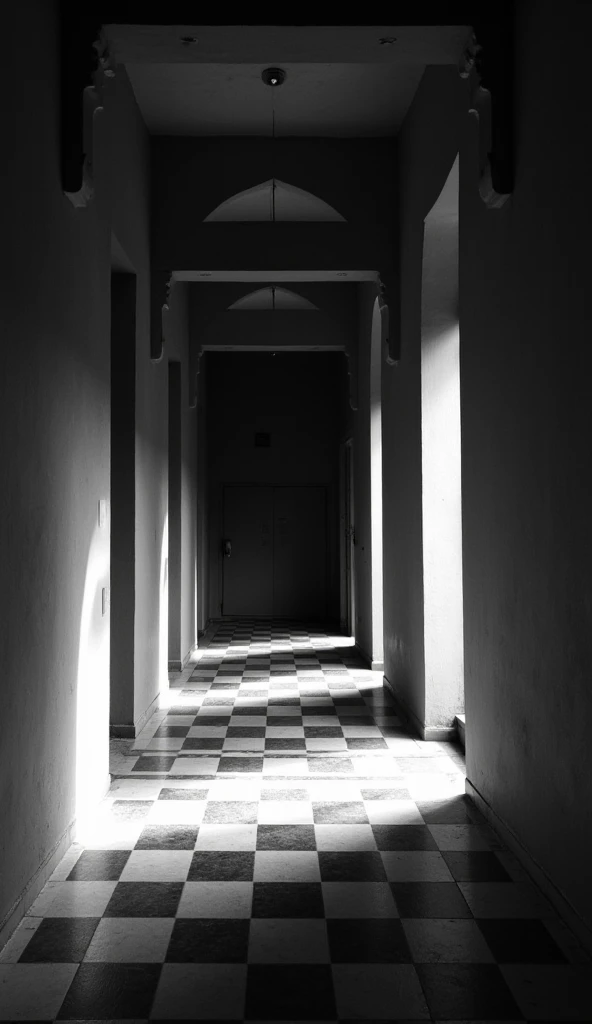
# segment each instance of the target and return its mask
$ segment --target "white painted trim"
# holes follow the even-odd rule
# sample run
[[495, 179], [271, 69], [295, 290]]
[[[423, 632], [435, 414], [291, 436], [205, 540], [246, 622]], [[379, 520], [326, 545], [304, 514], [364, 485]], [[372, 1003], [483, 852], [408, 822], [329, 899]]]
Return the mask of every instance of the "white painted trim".
[[542, 892], [575, 935], [588, 953], [592, 955], [592, 928], [580, 915], [542, 867], [534, 858], [511, 828], [494, 810], [467, 777], [465, 785], [466, 793], [473, 801], [503, 842], [516, 857], [534, 883]]

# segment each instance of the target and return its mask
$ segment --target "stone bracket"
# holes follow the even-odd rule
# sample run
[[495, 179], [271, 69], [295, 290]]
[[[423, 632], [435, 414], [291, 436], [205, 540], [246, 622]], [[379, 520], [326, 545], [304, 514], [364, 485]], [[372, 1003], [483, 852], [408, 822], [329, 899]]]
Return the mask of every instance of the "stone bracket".
[[479, 120], [480, 171], [479, 193], [487, 208], [501, 208], [512, 193], [514, 185], [514, 138], [513, 109], [514, 81], [512, 25], [508, 14], [504, 14], [494, 23], [476, 23], [459, 68], [460, 76], [469, 80], [470, 96], [469, 103], [470, 113]]
[[151, 298], [150, 333], [150, 357], [152, 362], [158, 362], [163, 358], [165, 340], [164, 327], [164, 315], [169, 309], [169, 301], [171, 289], [173, 285], [173, 275], [171, 271], [152, 269], [150, 290]]
[[60, 86], [61, 165], [62, 190], [75, 208], [86, 207], [94, 196], [93, 161], [93, 125], [95, 113], [103, 109], [103, 93], [108, 80], [115, 76], [115, 69], [99, 19], [95, 17], [79, 17], [66, 0], [62, 1], [60, 13]]

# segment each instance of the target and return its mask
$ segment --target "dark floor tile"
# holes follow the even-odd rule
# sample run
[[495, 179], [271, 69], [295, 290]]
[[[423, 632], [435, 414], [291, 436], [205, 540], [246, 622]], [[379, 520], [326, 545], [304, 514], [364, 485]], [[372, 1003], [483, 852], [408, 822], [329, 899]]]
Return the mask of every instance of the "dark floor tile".
[[264, 965], [254, 964], [248, 966], [245, 1018], [252, 1020], [298, 1021], [311, 1020], [335, 1020], [336, 1014], [332, 975], [330, 965]]
[[374, 789], [370, 788], [366, 789], [361, 789], [362, 798], [369, 801], [401, 799], [406, 800], [412, 799], [409, 792], [405, 787], [398, 787], [389, 789], [385, 788]]
[[166, 962], [233, 963], [246, 963], [248, 954], [249, 920], [243, 919], [176, 919], [166, 956]]
[[376, 725], [374, 717], [367, 715], [356, 715], [346, 714], [342, 712], [339, 716], [339, 720], [342, 725], [372, 726]]
[[118, 881], [130, 855], [130, 851], [120, 850], [84, 850], [81, 854], [68, 876], [68, 881]]
[[77, 963], [82, 961], [100, 918], [44, 918], [19, 958], [19, 963], [46, 963], [50, 962]]
[[278, 727], [278, 726], [285, 727], [287, 726], [292, 727], [302, 727], [303, 723], [301, 715], [288, 716], [284, 715], [270, 715], [267, 719], [267, 725]]
[[224, 737], [191, 737], [186, 739], [183, 744], [181, 749], [184, 751], [191, 750], [214, 750], [221, 751], [223, 747]]
[[183, 882], [119, 882], [116, 887], [110, 899], [103, 916], [108, 917], [174, 917], [176, 913], [183, 888]]
[[565, 956], [552, 937], [542, 920], [536, 919], [479, 919], [477, 923], [498, 963], [546, 964], [567, 962]]
[[384, 737], [395, 738], [400, 737], [409, 738], [409, 732], [405, 728], [394, 726], [379, 726], [380, 731]]
[[337, 694], [333, 699], [335, 705], [338, 709], [341, 707], [349, 707], [358, 706], [365, 707], [367, 702], [361, 697], [342, 697]]
[[[190, 715], [195, 717], [200, 711], [201, 705], [198, 704], [189, 706], [180, 704], [182, 705], [176, 705], [168, 707], [167, 715], [171, 715], [176, 716], [181, 715], [190, 716]], [[165, 720], [164, 725], [168, 724]]]
[[472, 914], [464, 898], [457, 885], [451, 882], [392, 882], [391, 888], [400, 918], [438, 918], [442, 919], [471, 918]]
[[271, 695], [268, 701], [268, 707], [300, 707], [300, 696], [293, 696], [287, 697], [285, 696]]
[[324, 918], [325, 914], [321, 883], [261, 883], [255, 882], [254, 887], [252, 910], [252, 918]]
[[316, 839], [313, 825], [299, 824], [259, 824], [257, 831], [257, 850], [316, 850]]
[[327, 920], [328, 936], [332, 963], [409, 963], [412, 959], [403, 928], [400, 921], [393, 919], [342, 919], [336, 918]]
[[84, 963], [80, 965], [61, 1007], [58, 1018], [75, 1020], [90, 1019], [103, 1021], [148, 1018], [161, 970], [161, 964]]
[[512, 879], [494, 852], [482, 851], [442, 851], [442, 855], [453, 877], [458, 881], [487, 882], [511, 882]]
[[303, 705], [302, 708], [303, 716], [312, 717], [334, 716], [336, 720], [336, 724], [337, 726], [336, 710], [333, 703], [325, 705]]
[[242, 758], [230, 756], [222, 756], [218, 768], [218, 773], [233, 772], [243, 773], [246, 772], [262, 772], [263, 768], [263, 756], [251, 757], [244, 757]]
[[433, 1019], [463, 1021], [506, 1020], [521, 1021], [522, 1015], [498, 967], [494, 965], [417, 963], [415, 966]]
[[209, 791], [208, 788], [188, 789], [162, 788], [159, 795], [158, 799], [163, 800], [202, 801], [206, 800]]
[[171, 770], [177, 755], [141, 755], [131, 770], [134, 772], [167, 772]]
[[230, 801], [214, 800], [207, 803], [203, 823], [206, 824], [256, 824], [258, 817], [258, 801]]
[[242, 716], [267, 716], [267, 705], [262, 705], [252, 706], [248, 705], [244, 706], [240, 705], [234, 705], [232, 712], [232, 725], [236, 724], [235, 719]]
[[226, 734], [228, 738], [236, 737], [237, 738], [261, 738], [265, 736], [265, 726], [257, 727], [234, 726], [230, 726]]
[[265, 743], [265, 751], [290, 750], [299, 750], [306, 751], [306, 746], [304, 738], [275, 738], [267, 737]]
[[135, 850], [194, 850], [199, 827], [188, 825], [172, 825], [150, 824], [143, 829], [136, 843]]
[[250, 851], [196, 851], [193, 856], [188, 875], [188, 881], [253, 881], [255, 853]]
[[427, 826], [421, 825], [373, 825], [372, 828], [378, 849], [382, 851], [437, 851], [438, 847], [432, 835]]
[[223, 728], [229, 726], [232, 719], [230, 715], [218, 716], [210, 715], [202, 712], [202, 713], [198, 715], [194, 723], [200, 727], [211, 727]]
[[336, 724], [335, 726], [304, 726], [304, 734], [306, 738], [343, 738], [343, 730], [341, 726]]
[[346, 741], [348, 749], [353, 750], [378, 749], [388, 749], [385, 740], [381, 737], [369, 737], [351, 738], [347, 737]]
[[155, 738], [182, 738], [187, 736], [190, 726], [168, 725], [165, 723], [159, 727], [155, 734], [154, 733]]
[[325, 756], [316, 757], [308, 756], [308, 763], [309, 769], [311, 772], [336, 774], [353, 772], [353, 763], [350, 758], [346, 758], [324, 757]]
[[474, 824], [468, 812], [467, 807], [468, 798], [462, 795], [446, 799], [423, 801], [417, 801], [417, 805], [424, 820], [428, 824]]
[[325, 802], [313, 802], [313, 818], [315, 824], [337, 824], [341, 823], [358, 824], [368, 824], [368, 819], [364, 803], [355, 801], [327, 801]]
[[386, 875], [381, 856], [378, 852], [367, 851], [345, 852], [318, 851], [319, 862], [321, 877], [323, 882], [344, 881], [386, 881]]

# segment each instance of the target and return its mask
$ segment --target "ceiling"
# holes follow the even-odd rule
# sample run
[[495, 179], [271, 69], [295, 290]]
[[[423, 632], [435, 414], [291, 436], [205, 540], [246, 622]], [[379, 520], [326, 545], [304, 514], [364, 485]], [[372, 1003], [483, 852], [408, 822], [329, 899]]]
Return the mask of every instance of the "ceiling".
[[373, 137], [392, 136], [397, 133], [417, 88], [424, 69], [422, 65], [318, 63], [282, 64], [287, 74], [283, 85], [275, 89], [265, 85], [260, 77], [265, 64], [128, 64], [127, 69], [137, 101], [149, 131], [154, 135], [213, 136], [271, 136], [275, 124], [275, 136]]
[[[458, 64], [470, 34], [469, 26], [268, 26], [106, 25], [104, 30], [113, 59], [125, 65], [148, 131], [156, 135], [207, 136], [301, 136], [346, 137], [385, 137], [397, 135], [427, 64]], [[285, 83], [276, 89], [265, 85], [260, 74], [267, 66], [279, 66], [286, 71]]]

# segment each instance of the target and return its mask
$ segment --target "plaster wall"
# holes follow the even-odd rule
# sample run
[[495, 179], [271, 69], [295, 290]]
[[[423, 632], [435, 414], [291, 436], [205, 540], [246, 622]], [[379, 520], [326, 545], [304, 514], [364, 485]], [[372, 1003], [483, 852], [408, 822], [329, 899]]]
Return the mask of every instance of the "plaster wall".
[[[330, 620], [339, 621], [338, 537], [338, 385], [341, 379], [338, 362], [344, 356], [323, 353], [215, 353], [204, 356], [208, 378], [208, 467], [210, 551], [209, 617], [220, 617], [221, 552], [223, 513], [223, 484], [302, 485], [321, 485], [327, 487], [329, 576], [328, 585]], [[272, 441], [269, 448], [254, 447], [255, 432], [270, 432]]]
[[455, 715], [464, 713], [461, 490], [460, 387], [459, 368], [458, 219], [459, 162], [457, 156], [441, 193], [425, 220], [422, 285], [421, 393], [422, 419], [422, 507], [424, 594], [425, 726], [428, 736], [447, 729], [455, 731]]
[[136, 366], [136, 434], [135, 471], [136, 483], [134, 668], [132, 721], [123, 723], [137, 732], [151, 710], [155, 710], [160, 687], [166, 686], [168, 676], [167, 637], [168, 603], [166, 588], [168, 477], [168, 372], [166, 356], [158, 363], [150, 361], [150, 161], [149, 138], [124, 71], [120, 68], [109, 87], [100, 124], [109, 129], [110, 146], [97, 142], [99, 156], [104, 153], [105, 173], [113, 197], [110, 212], [113, 231], [137, 274]]
[[355, 637], [357, 646], [369, 663], [373, 661], [372, 547], [371, 490], [371, 418], [370, 399], [372, 310], [376, 295], [376, 288], [373, 284], [358, 285], [358, 408], [353, 414], [354, 527], [355, 535], [354, 551], [355, 565]]
[[[88, 208], [76, 211], [61, 190], [59, 159], [59, 84], [56, 6], [28, 0], [12, 9], [7, 70], [12, 86], [2, 117], [10, 147], [2, 195], [4, 232], [2, 286], [6, 314], [1, 351], [0, 402], [3, 489], [0, 494], [0, 559], [3, 565], [1, 658], [3, 669], [4, 734], [0, 752], [0, 928], [17, 922], [19, 910], [31, 899], [68, 834], [75, 812], [86, 812], [108, 784], [109, 661], [109, 617], [103, 614], [102, 590], [109, 587], [110, 305], [111, 230], [135, 259], [139, 248], [128, 212], [134, 204], [142, 158], [140, 119], [125, 74], [110, 82], [103, 112], [94, 122], [96, 197]], [[99, 500], [107, 501], [99, 526]]]
[[[178, 456], [179, 484], [178, 535], [177, 540], [176, 621], [174, 630], [169, 629], [169, 642], [174, 638], [174, 648], [169, 644], [169, 660], [183, 662], [196, 644], [196, 568], [197, 546], [197, 409], [193, 401], [195, 385], [189, 378], [189, 286], [182, 283], [174, 283], [169, 300], [169, 309], [165, 316], [164, 328], [165, 342], [165, 355], [179, 364], [180, 390], [180, 406], [177, 411], [180, 449]], [[172, 565], [169, 579], [172, 584]]]
[[575, 61], [568, 76], [560, 75], [545, 54], [569, 52], [570, 41], [586, 33], [589, 21], [586, 5], [567, 3], [558, 17], [555, 7], [548, 2], [518, 4], [515, 73], [516, 189], [502, 210], [486, 211], [475, 190], [476, 126], [471, 124], [461, 167], [460, 252], [465, 654], [468, 778], [590, 928], [592, 921], [592, 818], [586, 811], [592, 800], [592, 746], [590, 739], [592, 649], [590, 638], [592, 565], [590, 451], [592, 429], [589, 273], [589, 245], [585, 229], [592, 169], [587, 137], [587, 78], [585, 64]]

